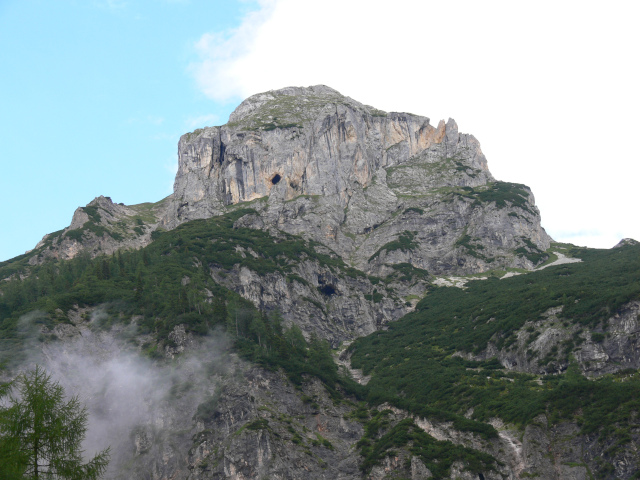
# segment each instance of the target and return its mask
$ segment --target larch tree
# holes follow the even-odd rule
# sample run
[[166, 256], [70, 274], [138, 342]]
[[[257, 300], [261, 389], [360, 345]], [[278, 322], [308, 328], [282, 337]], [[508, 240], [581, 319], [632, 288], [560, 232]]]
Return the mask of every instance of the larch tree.
[[87, 423], [87, 411], [80, 403], [77, 396], [65, 401], [64, 389], [47, 374], [41, 367], [37, 366], [33, 371], [20, 375], [14, 382], [18, 393], [17, 397], [9, 396], [8, 403], [0, 412], [0, 478], [43, 480], [92, 480], [100, 478], [105, 471], [109, 460], [109, 449], [102, 451], [87, 463], [83, 463], [81, 444], [85, 436]]

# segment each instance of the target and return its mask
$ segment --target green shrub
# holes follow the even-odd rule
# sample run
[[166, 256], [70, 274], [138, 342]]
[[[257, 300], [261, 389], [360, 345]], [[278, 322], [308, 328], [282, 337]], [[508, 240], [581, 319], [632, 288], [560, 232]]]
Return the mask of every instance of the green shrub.
[[399, 250], [406, 252], [414, 249], [419, 245], [413, 241], [415, 237], [415, 233], [408, 231], [403, 231], [396, 240], [389, 242], [384, 245], [369, 258], [369, 261], [371, 261], [377, 257], [383, 250], [389, 252]]
[[412, 212], [419, 213], [417, 214], [422, 215], [424, 214], [424, 210], [420, 208], [416, 207], [410, 207], [406, 209], [405, 209], [403, 213], [406, 214]]

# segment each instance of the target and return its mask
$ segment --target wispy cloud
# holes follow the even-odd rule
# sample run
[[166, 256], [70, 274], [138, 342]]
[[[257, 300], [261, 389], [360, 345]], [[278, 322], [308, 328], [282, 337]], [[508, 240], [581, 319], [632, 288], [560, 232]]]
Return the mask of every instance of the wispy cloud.
[[238, 28], [220, 32], [205, 33], [195, 44], [194, 48], [200, 57], [200, 61], [191, 63], [189, 69], [195, 79], [198, 86], [209, 98], [220, 101], [225, 101], [246, 95], [246, 91], [243, 84], [237, 81], [237, 71], [236, 67], [238, 60], [253, 51], [259, 30], [266, 24], [271, 16], [276, 5], [276, 1], [264, 0], [259, 2], [260, 9], [247, 14]]
[[165, 122], [165, 118], [161, 116], [153, 115], [148, 115], [144, 116], [136, 117], [131, 117], [126, 120], [126, 123], [131, 124], [143, 124], [160, 125]]
[[212, 114], [204, 114], [206, 115], [201, 115], [193, 117], [189, 117], [186, 122], [186, 126], [190, 129], [197, 128], [201, 128], [207, 126], [213, 126], [219, 123], [219, 116]]
[[101, 0], [99, 1], [95, 1], [94, 3], [97, 7], [113, 11], [122, 11], [128, 7], [129, 2], [125, 0]]

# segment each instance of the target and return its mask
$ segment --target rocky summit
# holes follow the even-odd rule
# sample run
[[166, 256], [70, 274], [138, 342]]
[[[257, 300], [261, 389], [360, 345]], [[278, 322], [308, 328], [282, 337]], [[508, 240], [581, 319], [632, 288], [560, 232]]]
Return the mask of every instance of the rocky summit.
[[495, 180], [476, 138], [460, 132], [455, 122], [375, 109], [321, 85], [306, 88], [291, 87], [250, 96], [237, 107], [225, 125], [199, 129], [181, 136], [178, 147], [179, 166], [172, 195], [158, 202], [126, 206], [101, 195], [75, 212], [69, 227], [45, 236], [32, 252], [0, 264], [0, 353], [6, 380], [39, 362], [71, 393], [86, 401], [91, 422], [85, 448], [95, 452], [112, 445], [109, 479], [171, 480], [324, 479], [631, 479], [640, 476], [640, 243], [627, 238], [610, 250], [595, 250], [554, 242], [544, 231], [532, 192], [526, 185]]
[[[532, 268], [535, 264], [530, 255], [546, 251], [551, 240], [541, 227], [539, 214], [530, 190], [522, 185], [497, 182], [490, 173], [479, 143], [473, 136], [459, 133], [455, 120], [441, 121], [434, 127], [428, 118], [405, 113], [387, 113], [359, 103], [324, 85], [306, 88], [288, 88], [252, 96], [243, 102], [231, 115], [227, 125], [197, 130], [181, 137], [178, 148], [179, 166], [172, 198], [162, 225], [170, 229], [185, 221], [219, 215], [232, 206], [249, 202], [260, 213], [255, 228], [273, 227], [323, 243], [341, 256], [347, 263], [368, 273], [385, 273], [391, 265], [406, 262], [435, 274], [474, 273], [497, 267]], [[406, 237], [411, 248], [389, 248], [389, 243]]]

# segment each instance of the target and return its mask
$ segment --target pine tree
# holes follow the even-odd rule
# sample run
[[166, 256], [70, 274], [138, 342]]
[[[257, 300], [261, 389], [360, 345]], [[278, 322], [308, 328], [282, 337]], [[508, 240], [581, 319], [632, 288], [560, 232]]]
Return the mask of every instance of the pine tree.
[[144, 286], [142, 278], [142, 275], [140, 271], [138, 271], [136, 282], [135, 293], [134, 298], [136, 302], [141, 300], [142, 298]]
[[15, 382], [19, 394], [18, 398], [10, 397], [10, 405], [0, 414], [0, 469], [0, 478], [18, 478], [35, 480], [44, 479], [57, 479], [92, 480], [100, 478], [106, 469], [109, 457], [109, 449], [104, 450], [87, 463], [83, 465], [81, 445], [86, 431], [87, 419], [86, 409], [81, 406], [77, 397], [72, 397], [68, 402], [64, 401], [64, 389], [49, 376], [41, 367], [37, 366], [34, 371], [19, 376]]
[[149, 255], [146, 249], [144, 249], [142, 255], [142, 259], [144, 266], [148, 266], [150, 264], [150, 260]]
[[224, 324], [227, 320], [228, 316], [227, 306], [224, 298], [220, 297], [215, 297], [213, 304], [213, 310], [212, 314], [214, 323]]
[[103, 279], [108, 280], [110, 277], [110, 268], [109, 263], [106, 258], [102, 260], [102, 275]]
[[122, 277], [126, 277], [125, 264], [121, 254], [120, 250], [118, 250], [117, 255], [117, 262], [119, 271], [119, 275]]

